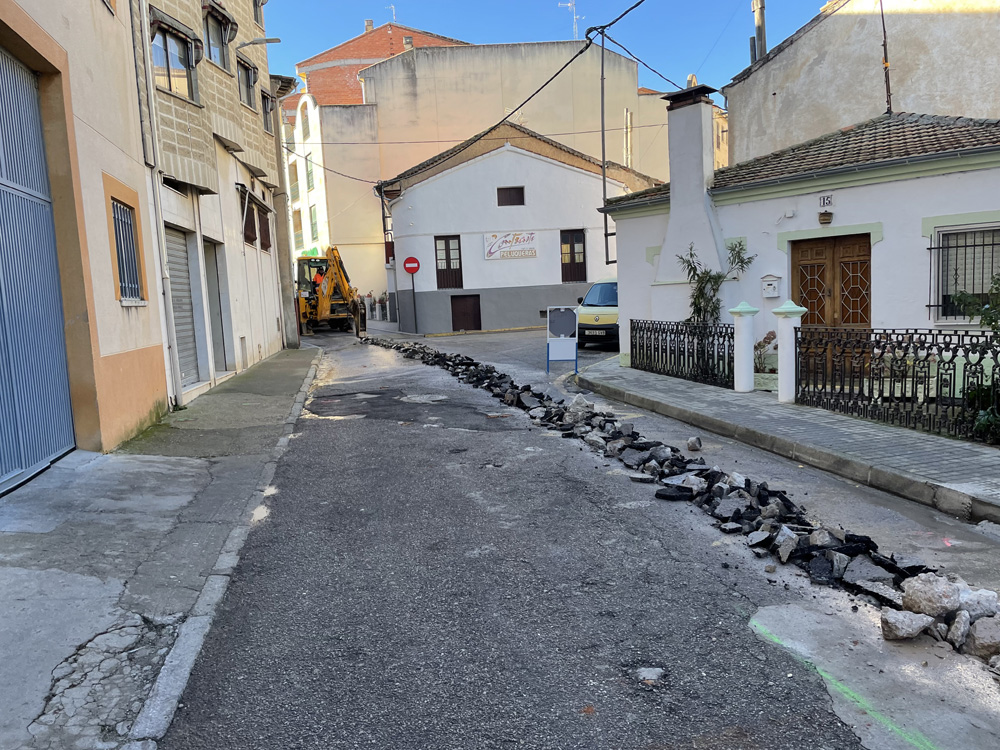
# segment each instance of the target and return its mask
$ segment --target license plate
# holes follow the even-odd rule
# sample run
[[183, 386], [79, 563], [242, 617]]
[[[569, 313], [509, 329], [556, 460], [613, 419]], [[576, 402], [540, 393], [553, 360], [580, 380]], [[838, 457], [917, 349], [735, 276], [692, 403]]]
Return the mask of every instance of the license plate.
[[604, 336], [606, 335], [606, 331], [602, 330], [594, 330], [590, 331], [587, 331], [587, 335], [590, 336]]

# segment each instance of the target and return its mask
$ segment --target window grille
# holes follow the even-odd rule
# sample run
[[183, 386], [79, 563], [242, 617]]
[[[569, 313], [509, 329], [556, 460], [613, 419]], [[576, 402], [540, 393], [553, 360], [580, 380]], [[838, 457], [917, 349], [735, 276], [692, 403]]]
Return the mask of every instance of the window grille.
[[937, 309], [939, 318], [963, 318], [964, 314], [955, 302], [955, 294], [966, 292], [985, 301], [994, 276], [1000, 273], [1000, 227], [960, 231], [940, 232], [937, 246], [931, 248], [932, 278], [937, 285], [928, 307]]
[[112, 198], [112, 206], [118, 273], [120, 299], [124, 301], [138, 301], [143, 299], [139, 268], [138, 243], [135, 224], [135, 209]]

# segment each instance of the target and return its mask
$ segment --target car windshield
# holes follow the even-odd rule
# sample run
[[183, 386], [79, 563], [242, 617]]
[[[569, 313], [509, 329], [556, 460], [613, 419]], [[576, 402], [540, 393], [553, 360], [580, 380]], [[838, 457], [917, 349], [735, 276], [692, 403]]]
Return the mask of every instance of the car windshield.
[[588, 292], [582, 304], [586, 307], [618, 307], [618, 285], [616, 281], [612, 283], [607, 283], [595, 284]]

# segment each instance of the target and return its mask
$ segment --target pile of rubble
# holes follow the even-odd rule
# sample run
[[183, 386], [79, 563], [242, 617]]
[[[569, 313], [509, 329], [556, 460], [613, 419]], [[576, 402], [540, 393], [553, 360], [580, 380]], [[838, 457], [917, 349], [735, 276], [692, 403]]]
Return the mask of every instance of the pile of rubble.
[[[878, 544], [870, 537], [816, 524], [782, 491], [735, 472], [726, 473], [717, 466], [708, 466], [703, 458], [688, 458], [677, 448], [641, 436], [630, 423], [616, 419], [612, 412], [597, 412], [594, 405], [578, 394], [568, 403], [527, 386], [517, 385], [510, 376], [464, 355], [442, 353], [419, 343], [366, 339], [370, 343], [400, 351], [404, 357], [445, 369], [459, 380], [485, 390], [508, 405], [523, 409], [537, 425], [582, 441], [607, 458], [617, 458], [632, 471], [632, 481], [657, 485], [656, 499], [690, 503], [703, 510], [724, 534], [743, 534], [750, 549], [759, 557], [775, 556], [782, 564], [793, 564], [805, 571], [813, 582], [870, 596], [883, 605], [882, 628], [886, 639], [912, 638], [925, 632], [967, 654], [986, 660], [1000, 679], [1000, 609], [996, 592], [971, 588], [938, 575], [920, 561], [880, 552]], [[691, 438], [686, 446], [690, 453], [701, 450], [700, 438]]]

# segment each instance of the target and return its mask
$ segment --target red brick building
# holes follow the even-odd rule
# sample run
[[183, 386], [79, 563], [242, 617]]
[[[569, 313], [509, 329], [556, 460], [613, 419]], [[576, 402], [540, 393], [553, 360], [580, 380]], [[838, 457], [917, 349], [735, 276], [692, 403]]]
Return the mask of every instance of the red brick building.
[[346, 105], [363, 103], [362, 88], [357, 74], [363, 69], [414, 47], [433, 47], [464, 45], [468, 43], [389, 22], [375, 29], [370, 21], [365, 21], [366, 29], [363, 34], [297, 64], [297, 73], [306, 77], [307, 90], [316, 100], [319, 105]]

